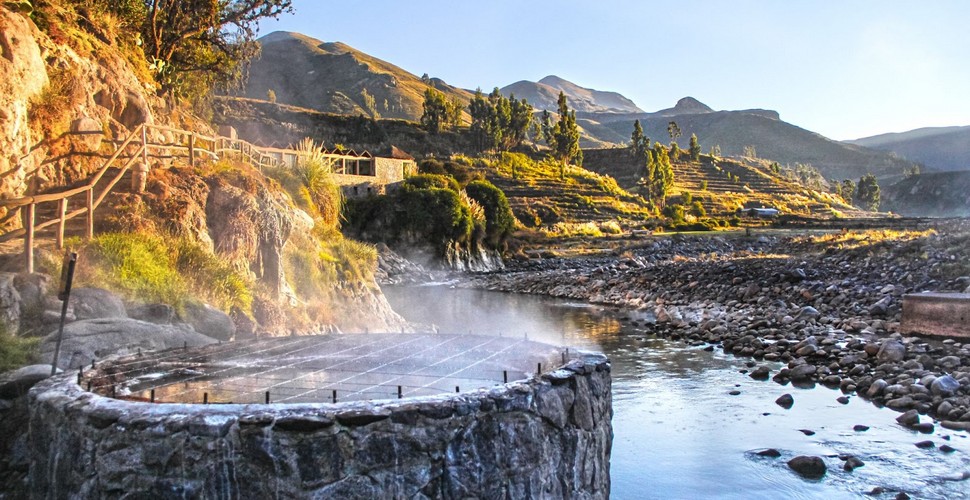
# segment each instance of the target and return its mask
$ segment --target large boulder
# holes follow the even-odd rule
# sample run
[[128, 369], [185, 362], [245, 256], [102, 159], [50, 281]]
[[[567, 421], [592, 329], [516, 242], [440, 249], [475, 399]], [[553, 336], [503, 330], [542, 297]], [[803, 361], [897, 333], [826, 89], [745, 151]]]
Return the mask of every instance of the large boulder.
[[809, 479], [818, 479], [824, 476], [827, 470], [825, 463], [820, 457], [814, 456], [796, 456], [788, 462], [788, 466], [794, 471], [803, 477]]
[[127, 317], [125, 306], [121, 299], [110, 291], [98, 288], [78, 288], [71, 291], [70, 305], [77, 320], [104, 318], [123, 318]]
[[[70, 369], [85, 365], [113, 354], [126, 354], [136, 352], [140, 349], [145, 351], [166, 349], [187, 346], [192, 347], [213, 344], [216, 340], [196, 332], [186, 327], [153, 324], [128, 318], [104, 318], [78, 321], [66, 325], [57, 364], [59, 368]], [[46, 337], [40, 347], [40, 360], [49, 363], [53, 357], [57, 335], [56, 331]]]
[[232, 339], [236, 331], [236, 327], [232, 319], [225, 313], [206, 304], [191, 302], [184, 306], [185, 313], [183, 318], [185, 322], [192, 326], [196, 332], [220, 341], [228, 341]]
[[[41, 47], [38, 43], [40, 33], [28, 17], [0, 6], [0, 84], [0, 170], [3, 174], [0, 178], [0, 198], [18, 197], [24, 194], [28, 186], [27, 176], [35, 169], [36, 163], [30, 148], [38, 141], [38, 137], [33, 137], [29, 126], [28, 111], [31, 102], [49, 82]], [[4, 215], [5, 209], [0, 209], [0, 218]]]
[[900, 362], [904, 360], [906, 355], [906, 348], [904, 344], [896, 340], [890, 340], [883, 343], [876, 356], [877, 360], [884, 363], [887, 362]]
[[30, 388], [38, 382], [47, 378], [51, 375], [51, 367], [48, 363], [44, 365], [28, 365], [15, 370], [0, 374], [0, 399], [11, 399], [25, 395]]
[[11, 273], [0, 273], [0, 335], [14, 333], [19, 329], [21, 312], [21, 300], [20, 295], [15, 287], [14, 282], [15, 275]]

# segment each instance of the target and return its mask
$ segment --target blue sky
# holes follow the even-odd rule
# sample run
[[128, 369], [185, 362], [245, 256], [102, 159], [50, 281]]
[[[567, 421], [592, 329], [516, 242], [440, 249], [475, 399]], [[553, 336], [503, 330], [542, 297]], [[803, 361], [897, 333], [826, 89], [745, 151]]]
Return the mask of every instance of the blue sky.
[[324, 41], [340, 41], [420, 76], [423, 72], [461, 87], [489, 89], [522, 80], [537, 80], [552, 73], [585, 87], [621, 92], [648, 112], [668, 107], [688, 94], [716, 109], [764, 108], [778, 110], [784, 120], [834, 139], [847, 139], [930, 126], [970, 125], [970, 2], [963, 0], [918, 2], [889, 0], [812, 1], [796, 0], [700, 0], [691, 2], [542, 0], [442, 0], [292, 0], [297, 14], [262, 23], [261, 34], [277, 30], [297, 31]]

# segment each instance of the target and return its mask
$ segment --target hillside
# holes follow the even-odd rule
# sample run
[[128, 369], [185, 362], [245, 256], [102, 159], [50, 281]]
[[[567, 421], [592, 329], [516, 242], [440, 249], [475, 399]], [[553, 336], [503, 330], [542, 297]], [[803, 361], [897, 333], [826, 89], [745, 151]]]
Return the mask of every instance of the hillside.
[[549, 75], [536, 82], [523, 80], [501, 88], [502, 94], [507, 96], [513, 94], [518, 98], [526, 98], [537, 110], [558, 111], [558, 96], [561, 91], [566, 97], [569, 107], [578, 113], [643, 113], [631, 100], [618, 93], [585, 88], [554, 75]]
[[939, 127], [923, 128], [901, 133], [889, 133], [845, 142], [869, 148], [892, 153], [908, 160], [922, 164], [932, 170], [950, 171], [955, 170], [970, 170], [970, 126], [961, 127]]
[[936, 172], [907, 177], [892, 185], [882, 189], [882, 209], [908, 216], [951, 217], [970, 217], [970, 171], [956, 171], [954, 172]]
[[[864, 216], [865, 214], [843, 203], [841, 199], [830, 194], [805, 188], [793, 180], [772, 172], [767, 161], [754, 159], [713, 158], [702, 154], [700, 163], [694, 163], [684, 160], [673, 162], [675, 183], [671, 193], [674, 201], [679, 201], [683, 192], [689, 192], [694, 200], [700, 200], [708, 213], [714, 215], [730, 215], [740, 207], [759, 206], [775, 207], [786, 213], [816, 217], [851, 216]], [[627, 148], [584, 150], [584, 167], [597, 173], [614, 177], [620, 186], [631, 190], [636, 188], [637, 181], [642, 175], [641, 167], [635, 165]]]
[[[466, 103], [472, 98], [470, 92], [450, 86], [438, 79], [423, 80], [399, 67], [338, 42], [326, 43], [298, 33], [274, 32], [259, 39], [262, 49], [261, 56], [251, 64], [249, 79], [239, 95], [251, 98], [266, 100], [271, 89], [279, 103], [325, 112], [353, 115], [375, 116], [375, 112], [382, 117], [418, 120], [422, 113], [423, 94], [430, 84], [448, 96]], [[368, 104], [364, 91], [373, 98], [373, 105]]]
[[836, 141], [772, 117], [773, 112], [761, 110], [748, 111], [726, 111], [658, 116], [654, 115], [633, 115], [623, 118], [612, 116], [603, 126], [628, 138], [633, 128], [633, 119], [640, 119], [646, 136], [665, 143], [670, 141], [667, 130], [668, 123], [675, 120], [683, 134], [677, 141], [684, 146], [691, 134], [696, 134], [705, 152], [716, 145], [723, 156], [741, 156], [747, 146], [754, 146], [758, 157], [790, 165], [798, 163], [812, 165], [830, 179], [858, 178], [870, 171], [880, 177], [890, 176], [901, 173], [911, 162], [894, 157], [886, 153]]

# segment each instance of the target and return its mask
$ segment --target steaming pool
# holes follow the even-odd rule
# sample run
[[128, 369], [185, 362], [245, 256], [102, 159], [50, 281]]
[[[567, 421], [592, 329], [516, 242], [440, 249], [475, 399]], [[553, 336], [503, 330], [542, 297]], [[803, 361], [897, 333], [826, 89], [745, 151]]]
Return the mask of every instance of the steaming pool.
[[[410, 321], [437, 325], [441, 332], [478, 335], [501, 331], [551, 343], [601, 350], [612, 360], [614, 433], [611, 463], [612, 499], [663, 498], [893, 498], [901, 491], [913, 498], [949, 499], [970, 497], [970, 438], [967, 433], [940, 428], [929, 436], [897, 425], [895, 411], [877, 407], [851, 393], [846, 406], [835, 401], [843, 393], [823, 387], [804, 389], [753, 380], [743, 373], [749, 360], [656, 337], [624, 320], [631, 314], [591, 305], [534, 296], [428, 286], [383, 288], [391, 305]], [[816, 455], [824, 458], [829, 472], [819, 481], [804, 480], [788, 469], [786, 460], [798, 455]], [[866, 465], [845, 473], [839, 455], [857, 455]], [[795, 405], [787, 411], [773, 402], [785, 392], [793, 395]], [[753, 452], [771, 447], [781, 451], [781, 458], [762, 458]], [[914, 444], [929, 439], [937, 446], [920, 450]], [[947, 454], [937, 448], [947, 443], [958, 451]], [[887, 492], [877, 496], [865, 495], [878, 486]], [[852, 428], [859, 423], [870, 427], [868, 431], [856, 432]], [[776, 369], [782, 365], [758, 362]]]

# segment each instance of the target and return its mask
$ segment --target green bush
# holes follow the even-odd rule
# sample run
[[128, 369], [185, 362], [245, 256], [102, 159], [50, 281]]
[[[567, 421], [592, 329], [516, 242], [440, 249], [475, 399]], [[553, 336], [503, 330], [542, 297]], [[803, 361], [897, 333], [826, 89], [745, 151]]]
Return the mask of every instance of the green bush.
[[706, 210], [704, 207], [702, 202], [698, 200], [694, 200], [690, 207], [690, 213], [697, 217], [702, 217], [706, 216]]
[[466, 187], [466, 191], [470, 197], [479, 203], [485, 209], [486, 223], [486, 242], [493, 247], [501, 245], [512, 232], [515, 226], [515, 219], [507, 198], [503, 191], [486, 180], [477, 180], [469, 183]]
[[402, 186], [404, 191], [430, 189], [434, 188], [450, 190], [457, 193], [461, 188], [457, 181], [453, 178], [449, 176], [437, 174], [418, 174], [409, 177], [403, 181]]
[[685, 213], [684, 206], [677, 204], [669, 205], [663, 209], [663, 214], [668, 217], [669, 217], [674, 225], [680, 224], [684, 223], [685, 217]]

